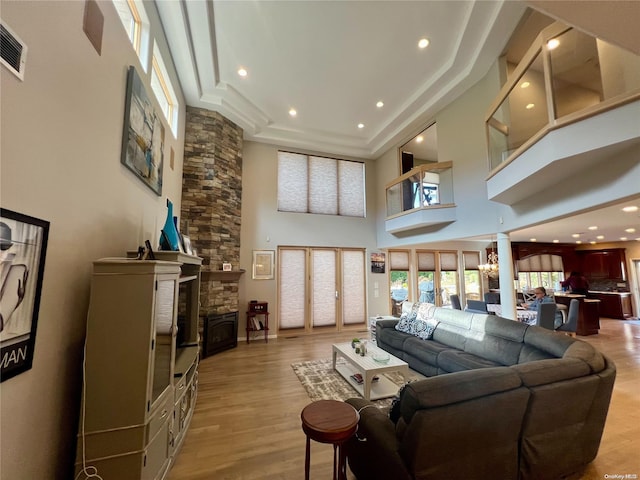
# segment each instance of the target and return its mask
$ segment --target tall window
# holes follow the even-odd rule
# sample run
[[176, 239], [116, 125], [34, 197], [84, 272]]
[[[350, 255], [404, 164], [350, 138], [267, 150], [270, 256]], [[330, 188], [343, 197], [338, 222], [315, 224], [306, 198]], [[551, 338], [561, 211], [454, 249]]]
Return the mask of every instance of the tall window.
[[464, 284], [465, 300], [482, 300], [482, 284], [478, 267], [480, 260], [480, 253], [476, 251], [463, 251], [464, 273]]
[[389, 256], [390, 298], [392, 315], [399, 316], [401, 313], [401, 304], [409, 298], [410, 250], [389, 250]]
[[438, 251], [416, 250], [418, 271], [418, 286], [420, 293], [420, 299], [424, 298], [427, 302], [442, 306], [450, 305], [450, 295], [454, 294], [458, 294], [458, 256], [457, 251]]
[[144, 71], [148, 72], [149, 38], [149, 21], [141, 1], [137, 0], [112, 0], [123, 26], [130, 41], [139, 58]]
[[177, 137], [177, 123], [178, 117], [177, 98], [174, 90], [172, 86], [163, 60], [157, 45], [154, 43], [152, 62], [151, 81], [151, 87], [158, 101], [162, 111], [169, 124], [174, 137]]
[[365, 172], [363, 163], [280, 151], [278, 155], [278, 211], [335, 215], [361, 217], [365, 217]]

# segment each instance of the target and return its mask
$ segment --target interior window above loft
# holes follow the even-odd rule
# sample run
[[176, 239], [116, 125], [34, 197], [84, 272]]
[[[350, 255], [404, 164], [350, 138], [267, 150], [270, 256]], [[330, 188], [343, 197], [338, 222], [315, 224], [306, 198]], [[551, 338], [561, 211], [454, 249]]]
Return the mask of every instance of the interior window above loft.
[[364, 163], [288, 152], [278, 151], [278, 211], [361, 217], [365, 217], [365, 174]]
[[150, 34], [149, 27], [149, 21], [142, 2], [135, 0], [112, 0], [127, 35], [135, 51], [139, 58], [144, 71], [148, 72], [149, 44], [149, 38]]
[[178, 104], [176, 95], [171, 83], [163, 60], [159, 50], [154, 42], [151, 77], [151, 87], [158, 101], [162, 111], [169, 124], [175, 138], [177, 136]]
[[400, 147], [400, 175], [404, 174], [416, 167], [431, 163], [438, 163], [438, 157], [437, 130], [435, 122]]

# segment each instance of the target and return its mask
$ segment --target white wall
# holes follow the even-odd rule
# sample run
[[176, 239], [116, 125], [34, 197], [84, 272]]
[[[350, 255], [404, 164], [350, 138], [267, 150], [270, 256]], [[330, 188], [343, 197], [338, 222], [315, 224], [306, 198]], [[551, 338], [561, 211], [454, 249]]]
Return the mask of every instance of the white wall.
[[[240, 306], [239, 337], [244, 337], [245, 318], [243, 309], [251, 299], [269, 301], [270, 323], [274, 328], [277, 321], [277, 289], [276, 280], [251, 280], [252, 250], [277, 250], [278, 246], [354, 247], [367, 248], [367, 268], [370, 272], [369, 256], [372, 251], [376, 251], [375, 220], [375, 169], [372, 161], [365, 160], [367, 205], [367, 218], [343, 217], [281, 212], [277, 211], [277, 146], [245, 141], [243, 149], [242, 210], [240, 268], [247, 270], [240, 280]], [[376, 299], [373, 291], [374, 283], [384, 275], [369, 273], [368, 291], [369, 299], [369, 309], [384, 312], [387, 307], [387, 297], [383, 295]]]
[[[111, 2], [98, 2], [104, 17], [104, 32], [101, 57], [93, 48], [82, 30], [84, 1], [2, 1], [2, 19], [29, 46], [24, 83], [0, 66], [2, 100], [0, 202], [2, 207], [50, 221], [51, 225], [32, 369], [2, 383], [0, 389], [1, 418], [0, 477], [7, 480], [70, 479], [73, 460], [81, 382], [81, 361], [90, 283], [91, 261], [104, 256], [122, 256], [148, 238], [157, 245], [159, 231], [165, 221], [167, 195], [180, 208], [182, 165], [184, 137], [181, 132], [176, 140], [166, 127], [165, 134], [164, 188], [162, 198], [156, 195], [120, 163], [126, 77], [128, 65], [136, 65], [151, 95], [148, 76], [144, 75]], [[179, 86], [163, 41], [160, 45], [175, 88]], [[175, 150], [175, 165], [173, 171], [169, 166], [170, 148]], [[159, 24], [155, 12], [148, 12], [153, 28]], [[184, 110], [182, 106], [178, 131], [184, 132]]]
[[497, 77], [497, 67], [495, 66], [484, 78], [435, 116], [438, 134], [438, 161], [453, 161], [453, 181], [457, 220], [451, 224], [432, 227], [427, 230], [416, 233], [395, 236], [386, 232], [384, 220], [386, 215], [384, 185], [399, 176], [398, 149], [394, 147], [377, 160], [376, 164], [378, 181], [376, 185], [377, 231], [379, 247], [391, 247], [429, 243], [455, 239], [462, 239], [478, 235], [495, 233], [498, 229], [497, 204], [488, 200], [484, 179], [488, 173], [488, 157], [484, 124], [484, 117], [499, 88]]

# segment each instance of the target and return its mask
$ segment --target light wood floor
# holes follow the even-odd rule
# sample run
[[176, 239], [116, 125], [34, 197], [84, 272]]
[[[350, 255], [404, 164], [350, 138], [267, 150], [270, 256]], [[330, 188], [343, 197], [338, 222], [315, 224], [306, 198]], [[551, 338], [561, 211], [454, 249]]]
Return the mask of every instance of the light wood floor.
[[[181, 450], [169, 475], [169, 480], [304, 479], [305, 437], [300, 427], [300, 411], [311, 401], [291, 368], [291, 363], [331, 357], [331, 344], [353, 337], [348, 333], [272, 340], [255, 340], [249, 345], [243, 342], [237, 348], [201, 360], [199, 374], [199, 392], [194, 416]], [[608, 478], [640, 479], [640, 322], [601, 319], [601, 334], [579, 338], [590, 343], [615, 361], [617, 368], [617, 378], [599, 455], [583, 474], [572, 479], [602, 480]], [[332, 446], [311, 442], [311, 479], [331, 479]], [[349, 480], [355, 478], [349, 471]]]

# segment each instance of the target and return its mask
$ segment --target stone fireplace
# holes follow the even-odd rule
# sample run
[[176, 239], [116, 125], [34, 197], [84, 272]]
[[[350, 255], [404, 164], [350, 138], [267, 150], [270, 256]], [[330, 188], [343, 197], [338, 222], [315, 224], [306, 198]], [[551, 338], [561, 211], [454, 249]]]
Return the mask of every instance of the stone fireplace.
[[[197, 251], [197, 255], [203, 258], [200, 298], [200, 338], [205, 341], [204, 325], [209, 316], [237, 313], [239, 309], [239, 271], [241, 210], [242, 188], [242, 129], [218, 113], [208, 110], [187, 106], [186, 115], [181, 220], [181, 231], [189, 235], [192, 245]], [[222, 263], [231, 263], [233, 272], [222, 272]]]

